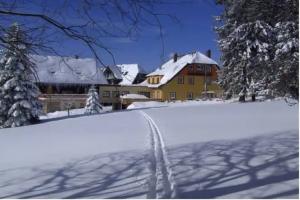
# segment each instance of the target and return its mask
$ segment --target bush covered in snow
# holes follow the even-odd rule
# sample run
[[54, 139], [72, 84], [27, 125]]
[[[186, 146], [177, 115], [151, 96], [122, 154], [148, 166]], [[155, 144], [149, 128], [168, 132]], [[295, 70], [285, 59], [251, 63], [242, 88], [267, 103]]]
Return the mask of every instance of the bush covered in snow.
[[97, 91], [95, 87], [93, 85], [89, 90], [88, 95], [87, 102], [86, 100], [85, 113], [88, 114], [95, 114], [100, 113], [100, 112], [102, 109], [102, 107], [99, 101], [99, 96]]

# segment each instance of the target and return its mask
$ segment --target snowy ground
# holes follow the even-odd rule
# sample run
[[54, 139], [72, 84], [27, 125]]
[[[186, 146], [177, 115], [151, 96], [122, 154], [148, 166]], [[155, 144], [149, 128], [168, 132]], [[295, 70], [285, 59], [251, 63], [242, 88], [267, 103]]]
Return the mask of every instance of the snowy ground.
[[[53, 112], [47, 113], [44, 115], [40, 116], [40, 120], [44, 120], [56, 118], [67, 118], [68, 116], [68, 111], [57, 111]], [[84, 108], [81, 108], [77, 109], [70, 109], [69, 112], [69, 117], [76, 117], [85, 115], [85, 110]], [[112, 110], [112, 106], [104, 106], [101, 113], [110, 112]]]
[[59, 117], [40, 124], [18, 128], [4, 129], [0, 130], [0, 198], [147, 198], [160, 198], [164, 197], [189, 198], [298, 198], [298, 178], [299, 174], [298, 157], [298, 106], [289, 106], [283, 101], [278, 101], [242, 104], [214, 101], [209, 102], [162, 103], [155, 105], [151, 103], [143, 105], [139, 104], [132, 106], [132, 110], [123, 111], [90, 116], [79, 116], [72, 118]]

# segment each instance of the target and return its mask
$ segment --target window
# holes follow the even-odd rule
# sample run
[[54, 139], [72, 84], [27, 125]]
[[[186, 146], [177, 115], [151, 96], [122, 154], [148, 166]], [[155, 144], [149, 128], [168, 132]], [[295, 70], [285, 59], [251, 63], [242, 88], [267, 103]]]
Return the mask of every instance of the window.
[[170, 100], [175, 100], [176, 98], [176, 92], [170, 92], [169, 95]]
[[194, 85], [194, 77], [192, 76], [188, 78], [188, 82], [190, 85]]
[[103, 97], [110, 97], [110, 91], [103, 91]]
[[161, 92], [158, 90], [155, 91], [156, 96], [155, 94], [156, 98], [157, 99], [161, 99]]
[[206, 71], [207, 73], [211, 73], [211, 66], [207, 65], [206, 66]]
[[178, 76], [178, 84], [184, 84], [184, 76]]
[[194, 71], [193, 65], [190, 65], [188, 68], [188, 72], [191, 73], [195, 72]]
[[158, 85], [159, 81], [159, 77], [156, 77], [156, 82]]
[[197, 66], [197, 72], [202, 73], [204, 72], [204, 67], [202, 66]]
[[187, 94], [187, 98], [188, 100], [192, 100], [193, 98], [193, 93], [192, 92], [188, 92]]
[[119, 97], [119, 93], [120, 95], [119, 91], [113, 91], [112, 93], [112, 97]]

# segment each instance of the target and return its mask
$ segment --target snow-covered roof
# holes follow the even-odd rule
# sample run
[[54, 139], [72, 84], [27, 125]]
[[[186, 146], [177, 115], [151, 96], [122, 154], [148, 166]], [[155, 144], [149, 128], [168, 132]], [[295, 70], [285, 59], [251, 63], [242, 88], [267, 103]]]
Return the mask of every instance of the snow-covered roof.
[[96, 60], [91, 58], [77, 58], [69, 57], [49, 56], [31, 55], [32, 62], [36, 63], [36, 70], [38, 78], [38, 82], [43, 83], [49, 83], [72, 84], [107, 84], [107, 81], [99, 67], [97, 67]]
[[120, 70], [117, 66], [113, 65], [111, 65], [109, 66], [103, 70], [105, 71], [108, 67], [110, 69], [116, 79], [122, 80], [123, 78], [122, 79], [122, 74]]
[[151, 87], [158, 87], [166, 83], [170, 80], [180, 71], [188, 64], [196, 63], [201, 64], [210, 64], [217, 65], [219, 64], [210, 58], [199, 52], [194, 52], [196, 53], [187, 54], [181, 57], [178, 57], [178, 61], [174, 62], [173, 58], [168, 61], [161, 66], [161, 67], [157, 69], [153, 72], [147, 75], [148, 76], [160, 75], [163, 76], [159, 84], [148, 84], [147, 80], [146, 80], [139, 85], [143, 85]]
[[124, 94], [126, 95], [122, 95], [121, 98], [124, 99], [147, 99], [149, 98], [145, 96], [140, 94]]
[[[119, 84], [122, 85], [132, 85], [136, 78], [139, 73], [143, 74], [147, 74], [146, 73], [138, 64], [119, 64], [115, 65], [108, 66], [108, 67], [113, 73], [115, 78], [122, 80]], [[104, 72], [106, 69], [105, 67]]]
[[145, 74], [144, 70], [137, 64], [119, 64], [116, 66], [120, 69], [122, 76], [122, 82], [121, 80], [120, 85], [129, 85], [133, 84], [134, 81], [139, 73]]

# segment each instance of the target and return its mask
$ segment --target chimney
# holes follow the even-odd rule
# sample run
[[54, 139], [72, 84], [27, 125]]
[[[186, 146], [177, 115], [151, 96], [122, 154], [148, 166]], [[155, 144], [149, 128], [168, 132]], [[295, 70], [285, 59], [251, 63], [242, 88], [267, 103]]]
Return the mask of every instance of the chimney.
[[206, 56], [210, 58], [211, 58], [211, 50], [209, 48], [206, 52]]
[[176, 62], [178, 58], [178, 54], [176, 52], [173, 56], [173, 61]]

